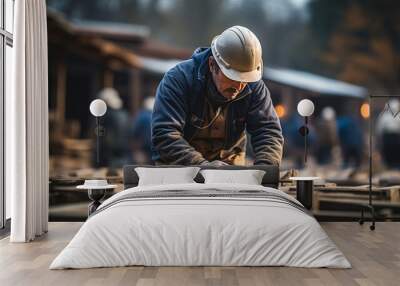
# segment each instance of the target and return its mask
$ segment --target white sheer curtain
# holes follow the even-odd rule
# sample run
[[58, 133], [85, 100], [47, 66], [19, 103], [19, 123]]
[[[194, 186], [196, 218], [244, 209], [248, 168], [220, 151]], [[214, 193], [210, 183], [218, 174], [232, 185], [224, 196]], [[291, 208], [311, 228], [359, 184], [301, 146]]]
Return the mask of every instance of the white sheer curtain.
[[6, 112], [7, 129], [6, 150], [6, 165], [9, 169], [6, 186], [11, 188], [12, 197], [11, 214], [11, 233], [10, 242], [28, 242], [47, 231], [48, 225], [48, 95], [47, 25], [46, 20], [46, 7], [45, 0], [17, 0], [15, 4], [14, 62], [13, 83], [13, 93], [11, 97], [6, 99], [8, 108]]

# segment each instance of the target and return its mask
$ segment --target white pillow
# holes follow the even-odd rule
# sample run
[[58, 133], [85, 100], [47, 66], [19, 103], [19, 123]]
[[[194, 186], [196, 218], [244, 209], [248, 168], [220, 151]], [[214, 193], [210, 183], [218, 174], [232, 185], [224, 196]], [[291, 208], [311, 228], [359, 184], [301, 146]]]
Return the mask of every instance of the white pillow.
[[201, 168], [196, 167], [164, 168], [154, 168], [138, 167], [134, 169], [138, 175], [139, 179], [138, 186], [158, 185], [173, 184], [195, 183], [194, 179]]
[[204, 178], [206, 184], [211, 183], [230, 183], [239, 184], [258, 185], [262, 185], [262, 180], [265, 174], [265, 171], [259, 170], [227, 170], [209, 169], [199, 171]]

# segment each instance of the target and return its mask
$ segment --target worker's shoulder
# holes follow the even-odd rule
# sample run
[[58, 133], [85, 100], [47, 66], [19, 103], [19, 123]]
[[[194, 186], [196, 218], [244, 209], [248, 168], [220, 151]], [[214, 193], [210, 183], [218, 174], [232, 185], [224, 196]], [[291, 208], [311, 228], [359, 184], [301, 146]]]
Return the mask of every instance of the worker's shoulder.
[[167, 74], [171, 76], [174, 75], [182, 75], [193, 74], [194, 68], [195, 70], [195, 65], [193, 59], [186, 59], [188, 60], [184, 60], [178, 63], [173, 67], [169, 70], [168, 70]]
[[255, 94], [262, 95], [266, 95], [266, 96], [270, 94], [269, 90], [267, 86], [263, 80], [264, 79], [260, 79], [260, 80], [255, 82], [249, 83], [249, 87], [250, 87], [254, 95]]
[[188, 59], [178, 63], [173, 67], [169, 70], [167, 72], [165, 76], [165, 79], [172, 82], [179, 83], [185, 86], [190, 86], [193, 84], [193, 80], [195, 71], [195, 65], [193, 60], [192, 59]]

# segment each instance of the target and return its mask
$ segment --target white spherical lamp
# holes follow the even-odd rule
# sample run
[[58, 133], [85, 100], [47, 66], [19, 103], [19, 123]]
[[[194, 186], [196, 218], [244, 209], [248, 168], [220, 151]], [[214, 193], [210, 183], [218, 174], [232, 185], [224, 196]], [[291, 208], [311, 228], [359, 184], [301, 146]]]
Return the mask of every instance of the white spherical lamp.
[[107, 110], [107, 106], [105, 102], [103, 100], [99, 99], [96, 99], [92, 101], [90, 105], [90, 111], [92, 115], [96, 117], [100, 117], [104, 115], [105, 114]]
[[336, 112], [335, 111], [332, 107], [328, 106], [323, 109], [321, 113], [321, 117], [325, 120], [330, 121], [334, 120], [336, 116]]
[[105, 114], [107, 110], [107, 106], [105, 102], [100, 99], [96, 99], [91, 102], [91, 103], [89, 108], [92, 115], [95, 116], [96, 120], [96, 126], [95, 130], [96, 138], [96, 157], [97, 167], [99, 167], [100, 163], [100, 137], [104, 135], [104, 128], [101, 126], [100, 121], [100, 117], [101, 117]]
[[297, 106], [297, 110], [300, 115], [304, 117], [308, 117], [312, 115], [314, 111], [314, 105], [312, 101], [308, 99], [304, 99], [300, 101]]
[[297, 108], [298, 113], [303, 117], [304, 117], [304, 125], [299, 128], [300, 135], [301, 134], [304, 138], [304, 167], [306, 167], [307, 163], [307, 157], [308, 149], [307, 138], [309, 133], [308, 122], [308, 117], [312, 115], [314, 111], [314, 105], [312, 101], [308, 99], [303, 99], [298, 103]]

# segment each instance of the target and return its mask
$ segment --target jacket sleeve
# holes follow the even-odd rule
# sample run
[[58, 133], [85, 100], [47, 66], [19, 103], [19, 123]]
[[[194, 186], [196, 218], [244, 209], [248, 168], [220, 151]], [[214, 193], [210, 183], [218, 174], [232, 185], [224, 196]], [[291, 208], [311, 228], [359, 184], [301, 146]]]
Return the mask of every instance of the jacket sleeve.
[[189, 107], [187, 100], [188, 93], [190, 90], [183, 75], [175, 69], [168, 72], [159, 84], [156, 94], [155, 104], [152, 116], [152, 147], [158, 156], [161, 163], [170, 164], [197, 165], [206, 161], [201, 153], [197, 152], [184, 138], [183, 133]]
[[273, 106], [269, 91], [263, 82], [255, 87], [252, 97], [247, 118], [247, 130], [251, 137], [251, 142], [255, 155], [255, 165], [265, 164], [270, 165], [280, 165], [282, 157], [284, 140], [282, 135], [282, 131], [279, 119], [276, 114], [275, 110]]

